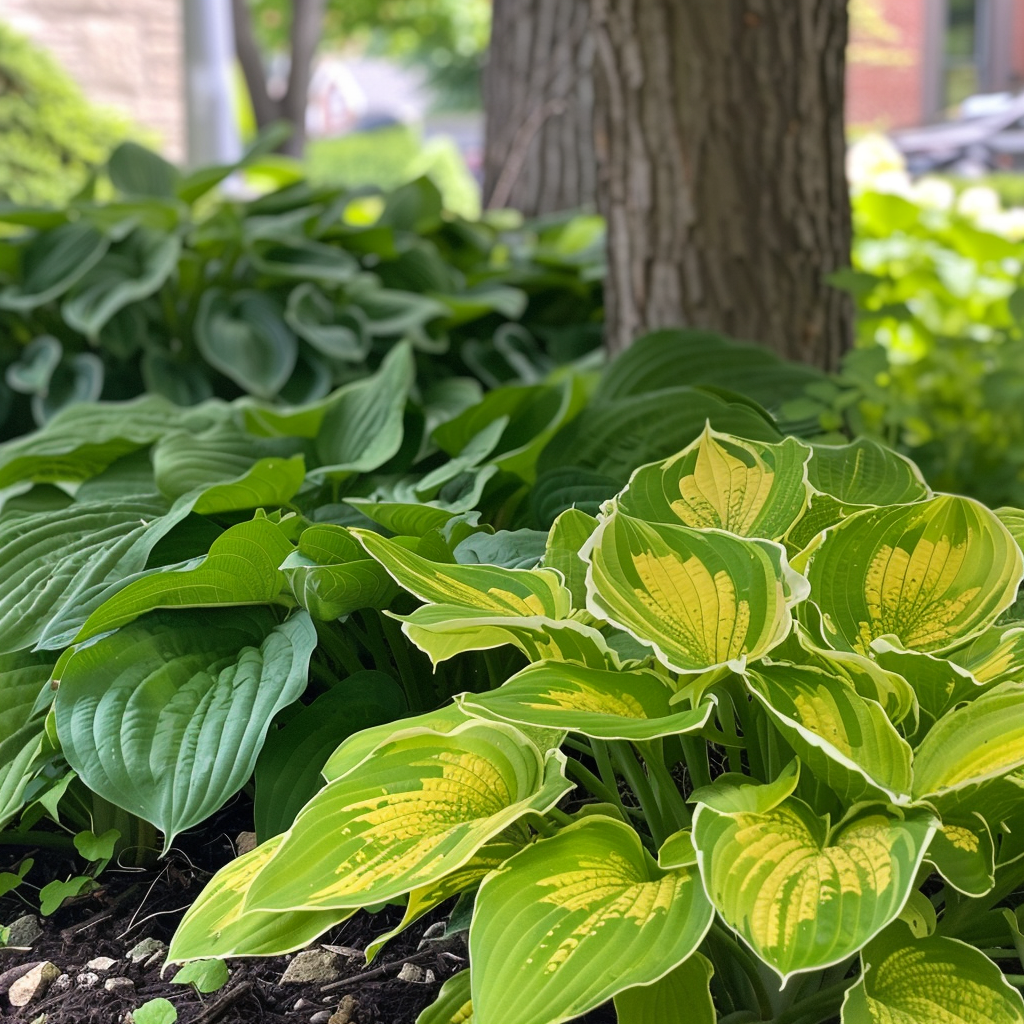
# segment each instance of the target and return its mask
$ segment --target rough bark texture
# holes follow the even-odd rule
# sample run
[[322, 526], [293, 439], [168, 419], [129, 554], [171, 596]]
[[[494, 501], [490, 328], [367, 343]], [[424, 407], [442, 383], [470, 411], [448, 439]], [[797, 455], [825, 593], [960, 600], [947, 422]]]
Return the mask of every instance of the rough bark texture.
[[782, 355], [831, 370], [851, 342], [852, 307], [847, 297], [825, 284], [826, 274], [849, 264], [850, 213], [844, 163], [844, 64], [848, 25], [845, 0], [592, 0], [596, 96], [596, 147], [599, 169], [599, 205], [608, 220], [609, 262], [607, 301], [609, 349], [618, 352], [647, 330], [687, 324], [761, 342]]
[[593, 49], [589, 29], [589, 0], [494, 0], [492, 38], [485, 80], [486, 131], [484, 196], [488, 207], [513, 206], [530, 216], [594, 204], [596, 187], [593, 148]]

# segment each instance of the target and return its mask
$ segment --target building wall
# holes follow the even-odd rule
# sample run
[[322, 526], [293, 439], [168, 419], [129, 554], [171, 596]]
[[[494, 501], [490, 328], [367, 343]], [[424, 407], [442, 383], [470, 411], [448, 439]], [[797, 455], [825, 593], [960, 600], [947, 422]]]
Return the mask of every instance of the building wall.
[[93, 102], [114, 106], [127, 113], [136, 123], [155, 132], [165, 155], [176, 161], [184, 158], [185, 130], [181, 10], [180, 0], [0, 0], [0, 19], [49, 49]]

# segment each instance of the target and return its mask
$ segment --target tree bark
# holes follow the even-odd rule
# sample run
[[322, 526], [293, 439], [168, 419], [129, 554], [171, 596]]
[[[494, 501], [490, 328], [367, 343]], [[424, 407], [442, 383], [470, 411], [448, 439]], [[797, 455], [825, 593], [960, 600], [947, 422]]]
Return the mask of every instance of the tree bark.
[[608, 222], [607, 345], [619, 352], [641, 334], [662, 327], [683, 325], [714, 330], [765, 344], [783, 356], [833, 370], [852, 341], [852, 303], [825, 282], [827, 274], [849, 264], [851, 227], [845, 168], [844, 79], [848, 19], [845, 0], [592, 0], [596, 95], [596, 143], [599, 205]]
[[593, 49], [589, 26], [589, 0], [494, 0], [491, 44], [485, 78], [486, 135], [484, 169], [484, 196], [487, 207], [514, 207], [531, 216], [594, 204], [596, 181], [593, 147]]

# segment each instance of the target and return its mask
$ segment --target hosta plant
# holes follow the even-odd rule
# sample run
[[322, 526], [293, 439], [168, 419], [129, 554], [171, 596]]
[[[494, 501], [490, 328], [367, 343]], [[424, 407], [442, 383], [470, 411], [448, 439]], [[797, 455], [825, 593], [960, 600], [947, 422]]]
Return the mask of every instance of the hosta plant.
[[526, 664], [497, 687], [462, 694], [441, 709], [347, 737], [325, 763], [322, 786], [287, 829], [220, 871], [188, 913], [171, 944], [171, 959], [271, 954], [299, 948], [361, 908], [401, 900], [407, 925], [449, 899], [471, 913], [469, 970], [450, 978], [419, 1024], [554, 1024], [575, 1019], [611, 999], [622, 1024], [725, 1021], [1019, 1024], [1023, 1021], [1019, 887], [1024, 883], [1024, 626], [1010, 617], [1024, 568], [1012, 510], [995, 514], [970, 499], [931, 493], [912, 464], [868, 441], [827, 448], [790, 439], [749, 440], [708, 430], [679, 454], [637, 469], [595, 517], [570, 507], [551, 526], [539, 566], [457, 565], [415, 538], [353, 527], [347, 534], [399, 589], [421, 602], [396, 616], [406, 636], [442, 670], [449, 660], [508, 644]]

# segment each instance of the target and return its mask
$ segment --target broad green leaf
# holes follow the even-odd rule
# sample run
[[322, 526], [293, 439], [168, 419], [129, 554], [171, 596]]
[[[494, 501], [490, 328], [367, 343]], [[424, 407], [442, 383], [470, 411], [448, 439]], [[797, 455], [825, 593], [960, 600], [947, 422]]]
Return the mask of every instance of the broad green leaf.
[[1024, 765], [1024, 683], [1007, 682], [967, 703], [954, 708], [937, 721], [914, 752], [914, 793], [916, 798], [933, 800], [949, 793], [998, 778]]
[[131, 1012], [131, 1019], [134, 1024], [176, 1024], [178, 1017], [176, 1008], [169, 1000], [162, 998], [154, 998], [142, 1004]]
[[892, 725], [881, 705], [860, 695], [850, 683], [819, 668], [779, 663], [762, 663], [746, 671], [746, 684], [802, 761], [848, 805], [863, 799], [883, 799], [901, 805], [909, 802], [912, 783], [912, 749]]
[[1009, 627], [994, 626], [989, 629], [965, 646], [949, 653], [948, 660], [969, 672], [981, 684], [994, 683], [1020, 676], [1024, 666], [1024, 627], [1018, 625]]
[[968, 896], [980, 897], [990, 892], [995, 883], [995, 848], [991, 831], [983, 818], [977, 814], [954, 821], [944, 818], [943, 825], [936, 831], [928, 850], [927, 859], [954, 888]]
[[452, 511], [425, 503], [378, 501], [360, 498], [345, 498], [346, 502], [370, 520], [396, 535], [412, 537], [423, 537], [434, 530], [441, 529], [457, 515]]
[[529, 811], [544, 812], [572, 788], [563, 775], [565, 757], [555, 750], [547, 758], [515, 728], [495, 723], [467, 723], [446, 734], [424, 731], [411, 732], [380, 747], [354, 770], [327, 785], [302, 810], [272, 861], [254, 882], [245, 906], [258, 910], [315, 909], [367, 906], [389, 900], [435, 881], [466, 863], [481, 846]]
[[282, 563], [280, 568], [287, 580], [297, 602], [317, 620], [332, 621], [363, 608], [386, 608], [398, 592], [398, 588], [380, 564], [372, 559], [366, 558], [339, 564], [322, 565], [298, 552], [292, 552]]
[[318, 351], [329, 358], [351, 363], [363, 363], [372, 348], [372, 338], [368, 331], [365, 314], [356, 306], [339, 306], [330, 300], [313, 282], [306, 282], [295, 287], [288, 297], [285, 320], [292, 329]]
[[304, 239], [300, 241], [279, 242], [269, 241], [257, 242], [250, 253], [250, 258], [255, 269], [261, 273], [276, 279], [305, 281], [312, 280], [328, 285], [343, 284], [352, 280], [359, 272], [359, 263], [349, 252], [337, 247], [317, 242], [311, 239]]
[[664, 677], [648, 671], [614, 671], [549, 661], [530, 665], [495, 690], [478, 694], [463, 694], [458, 700], [459, 706], [469, 713], [487, 718], [564, 730], [603, 740], [618, 739], [636, 742], [696, 731], [705, 726], [713, 708], [712, 702], [693, 709], [679, 710], [670, 703], [675, 693]]
[[849, 444], [836, 446], [814, 445], [812, 457], [808, 465], [809, 480], [814, 489], [835, 499], [843, 505], [875, 506], [892, 505], [923, 501], [933, 496], [916, 465], [906, 458], [867, 438], [860, 438]]
[[649, 522], [679, 524], [696, 529], [719, 529], [742, 536], [780, 540], [806, 508], [809, 491], [806, 466], [812, 449], [791, 437], [776, 445], [744, 440], [715, 432], [708, 425], [699, 439], [677, 455], [664, 462], [639, 468], [614, 503], [624, 514]]
[[670, 1024], [684, 1014], [687, 1024], [716, 1024], [717, 1017], [710, 990], [710, 982], [714, 972], [713, 964], [699, 953], [694, 953], [678, 967], [663, 978], [650, 985], [631, 988], [616, 995], [614, 1001], [618, 1024]]
[[274, 956], [304, 948], [324, 932], [352, 916], [354, 910], [324, 910], [309, 912], [243, 912], [243, 901], [253, 880], [267, 864], [280, 845], [281, 837], [274, 837], [220, 869], [189, 908], [171, 940], [167, 961], [172, 963], [201, 958], [245, 956]]
[[788, 569], [781, 550], [718, 531], [697, 531], [687, 527], [645, 523], [616, 512], [599, 525], [582, 554], [587, 563], [588, 610], [596, 617], [610, 621], [654, 649], [659, 660], [675, 672], [699, 672], [725, 665], [741, 670], [747, 659], [758, 659], [783, 640], [791, 627], [785, 582]]
[[622, 990], [659, 980], [690, 957], [710, 927], [714, 914], [693, 867], [663, 871], [643, 848], [634, 829], [615, 819], [591, 816], [522, 851], [485, 879], [478, 894], [470, 938], [474, 1017], [482, 1024], [557, 1024], [580, 1016]]
[[228, 968], [220, 958], [210, 960], [196, 960], [185, 964], [174, 976], [171, 980], [171, 984], [192, 985], [197, 992], [205, 994], [217, 991], [225, 985], [229, 978]]
[[475, 532], [458, 543], [452, 551], [458, 564], [486, 564], [502, 568], [531, 569], [540, 563], [545, 553], [547, 538], [546, 532], [527, 529], [513, 530], [500, 530], [494, 533], [483, 531]]
[[903, 650], [888, 638], [881, 638], [872, 642], [872, 651], [879, 666], [890, 673], [897, 673], [908, 682], [916, 696], [926, 728], [961, 701], [974, 699], [981, 692], [977, 680], [965, 669], [945, 658], [921, 652]]
[[297, 698], [306, 687], [308, 662], [316, 643], [316, 633], [306, 613], [300, 612], [283, 622], [269, 608], [255, 607], [193, 611], [155, 612], [75, 650], [65, 666], [55, 702], [57, 730], [65, 757], [89, 788], [111, 802], [147, 820], [164, 832], [166, 850], [177, 834], [209, 816], [248, 781], [274, 715]]
[[806, 572], [816, 601], [823, 613], [828, 641], [837, 648], [867, 654], [873, 639], [893, 635], [909, 650], [946, 651], [983, 632], [1013, 600], [1024, 571], [1024, 559], [1009, 533], [991, 513], [979, 504], [963, 497], [940, 496], [920, 503], [860, 511], [827, 532], [811, 555]]
[[244, 473], [232, 480], [206, 487], [196, 499], [193, 509], [196, 513], [207, 515], [257, 508], [274, 508], [287, 505], [298, 492], [303, 484], [306, 470], [303, 456], [295, 455], [289, 458], [272, 457], [259, 459]]
[[404, 692], [391, 676], [377, 670], [356, 673], [338, 682], [275, 730], [271, 730], [256, 763], [255, 776], [254, 821], [258, 838], [262, 841], [285, 831], [292, 823], [304, 804], [323, 786], [321, 770], [342, 739], [361, 730], [399, 720], [407, 708]]
[[175, 166], [156, 153], [132, 141], [128, 141], [120, 144], [112, 153], [107, 164], [107, 172], [114, 187], [124, 194], [150, 197], [169, 198], [173, 197], [182, 176]]
[[474, 1024], [470, 984], [470, 971], [467, 969], [455, 974], [444, 983], [435, 1002], [421, 1012], [414, 1024]]
[[981, 952], [955, 939], [938, 936], [914, 939], [905, 925], [899, 925], [883, 934], [862, 952], [863, 974], [847, 992], [842, 1007], [842, 1024], [981, 1024], [1022, 1024], [1024, 1020], [1024, 1002], [1019, 992], [1009, 984], [998, 967]]
[[575, 508], [569, 508], [558, 515], [550, 529], [542, 565], [559, 571], [572, 597], [572, 606], [577, 609], [584, 609], [586, 605], [586, 576], [587, 564], [578, 555], [598, 525], [595, 518]]
[[700, 803], [694, 819], [694, 840], [705, 888], [722, 917], [783, 980], [797, 973], [837, 964], [852, 955], [898, 915], [908, 896], [937, 823], [928, 810], [890, 811], [880, 807], [861, 806], [832, 828], [801, 800], [790, 798], [767, 812], [737, 810], [727, 814]]
[[196, 563], [165, 570], [137, 579], [120, 590], [91, 614], [74, 640], [80, 643], [100, 633], [115, 629], [154, 609], [213, 607], [260, 604], [276, 604], [294, 608], [285, 575], [277, 568], [293, 550], [293, 546], [279, 526], [262, 516], [228, 529], [213, 542], [208, 554]]
[[51, 379], [64, 355], [63, 347], [57, 339], [47, 334], [36, 337], [22, 349], [20, 359], [7, 365], [4, 379], [11, 389], [20, 393], [30, 395], [46, 393]]

